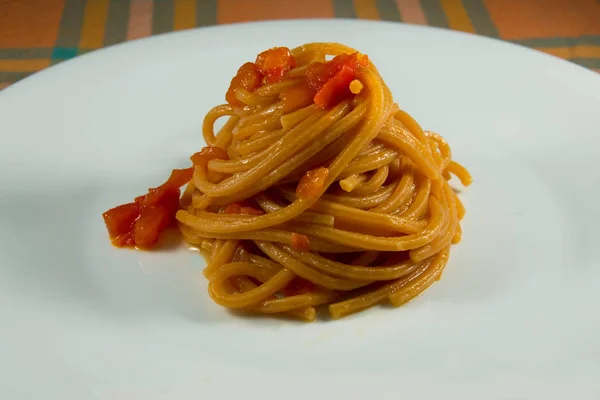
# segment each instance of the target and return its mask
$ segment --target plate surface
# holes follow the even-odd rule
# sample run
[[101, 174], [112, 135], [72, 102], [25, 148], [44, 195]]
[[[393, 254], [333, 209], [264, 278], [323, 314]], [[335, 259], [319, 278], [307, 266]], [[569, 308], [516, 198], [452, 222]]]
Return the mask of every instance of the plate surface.
[[[441, 30], [388, 23], [315, 20], [234, 25], [159, 36], [102, 50], [53, 67], [0, 92], [0, 319], [0, 398], [102, 399], [295, 398], [432, 398], [493, 399], [556, 398], [599, 399], [600, 393], [600, 212], [597, 204], [600, 196], [600, 76], [547, 55], [490, 39]], [[205, 112], [223, 101], [225, 89], [238, 66], [266, 48], [279, 45], [291, 47], [313, 41], [339, 41], [367, 53], [376, 64], [401, 107], [413, 115], [424, 128], [442, 134], [452, 146], [454, 158], [470, 168], [476, 182], [461, 194], [467, 210], [462, 244], [455, 246], [442, 281], [400, 310], [384, 306], [341, 320], [307, 324], [236, 316], [210, 302], [201, 272], [203, 259], [182, 247], [152, 254], [111, 248], [100, 214], [164, 180], [172, 168], [187, 167], [189, 155], [204, 146], [199, 129]]]

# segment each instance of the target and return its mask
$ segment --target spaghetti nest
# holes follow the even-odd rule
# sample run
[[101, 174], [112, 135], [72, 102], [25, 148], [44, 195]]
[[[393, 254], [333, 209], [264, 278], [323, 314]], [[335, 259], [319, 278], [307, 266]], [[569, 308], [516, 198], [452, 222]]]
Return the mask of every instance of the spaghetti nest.
[[[388, 300], [399, 307], [424, 291], [439, 278], [449, 258], [450, 246], [461, 241], [461, 221], [466, 211], [448, 182], [454, 174], [464, 186], [470, 184], [471, 178], [466, 169], [452, 160], [450, 147], [442, 137], [432, 132], [423, 131], [417, 122], [395, 104], [389, 89], [368, 57], [338, 43], [311, 43], [291, 50], [276, 48], [260, 54], [255, 63], [244, 64], [232, 82], [228, 95], [228, 104], [215, 107], [204, 117], [203, 134], [208, 146], [192, 157], [195, 167], [194, 175], [183, 196], [182, 205], [176, 216], [185, 240], [201, 249], [209, 260], [205, 272], [210, 297], [223, 307], [267, 314], [286, 314], [310, 321], [316, 318], [315, 306], [326, 305], [332, 318], [339, 318]], [[214, 123], [223, 116], [228, 120], [215, 135]]]

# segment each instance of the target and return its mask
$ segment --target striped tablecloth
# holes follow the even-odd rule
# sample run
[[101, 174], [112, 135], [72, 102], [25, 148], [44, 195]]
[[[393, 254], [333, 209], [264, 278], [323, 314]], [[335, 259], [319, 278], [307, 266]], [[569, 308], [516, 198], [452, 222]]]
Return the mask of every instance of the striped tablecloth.
[[248, 21], [297, 18], [354, 18], [393, 21], [442, 27], [489, 36], [521, 44], [555, 55], [600, 72], [600, 0], [0, 0], [0, 88], [5, 87], [43, 68], [98, 48], [159, 33], [202, 26]]

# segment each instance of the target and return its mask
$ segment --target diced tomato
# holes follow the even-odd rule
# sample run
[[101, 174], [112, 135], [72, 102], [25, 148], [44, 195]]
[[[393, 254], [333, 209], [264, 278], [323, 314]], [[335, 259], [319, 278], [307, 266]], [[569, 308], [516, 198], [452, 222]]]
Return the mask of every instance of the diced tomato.
[[306, 172], [304, 176], [300, 180], [296, 189], [296, 195], [301, 198], [306, 199], [313, 199], [319, 196], [325, 184], [325, 180], [326, 180], [329, 173], [329, 169], [324, 167], [320, 167]]
[[291, 240], [291, 245], [294, 250], [302, 252], [306, 251], [310, 251], [310, 241], [308, 237], [302, 234], [294, 233], [292, 233]]
[[227, 205], [224, 211], [227, 214], [234, 214], [255, 215], [263, 215], [265, 211], [250, 206], [246, 206], [241, 203], [231, 203], [231, 204]]
[[191, 167], [186, 169], [173, 169], [171, 174], [165, 185], [174, 188], [179, 188], [189, 182], [192, 178], [195, 168]]
[[259, 54], [256, 59], [256, 65], [258, 69], [265, 77], [265, 81], [268, 83], [280, 82], [288, 71], [296, 66], [297, 63], [288, 47], [275, 47]]
[[355, 71], [348, 65], [343, 65], [341, 69], [330, 79], [324, 84], [314, 97], [315, 104], [321, 108], [327, 108], [338, 103], [346, 97], [350, 97], [351, 93], [349, 87], [350, 82], [355, 79]]
[[265, 82], [268, 83], [275, 83], [280, 82], [282, 81], [287, 70], [283, 68], [278, 67], [271, 70], [268, 70], [265, 74]]
[[197, 166], [201, 166], [202, 168], [206, 169], [209, 161], [214, 159], [229, 160], [230, 158], [226, 151], [220, 147], [208, 146], [203, 148], [200, 152], [193, 154], [190, 158], [193, 164]]
[[135, 246], [134, 232], [134, 228], [132, 230], [122, 235], [116, 237], [112, 239], [112, 243], [117, 247], [127, 247], [125, 246], [131, 247]]
[[149, 189], [147, 194], [136, 197], [134, 202], [119, 206], [107, 211], [103, 215], [110, 237], [116, 247], [135, 246], [146, 248], [152, 247], [158, 239], [159, 235], [166, 227], [175, 222], [175, 214], [179, 208], [180, 192], [180, 186], [184, 185], [192, 178], [193, 168], [173, 170], [168, 180], [160, 186]]
[[160, 232], [166, 228], [169, 223], [169, 216], [165, 207], [161, 205], [149, 206], [141, 211], [139, 219], [136, 221], [134, 235], [134, 240], [136, 245], [143, 248], [150, 248], [156, 243]]
[[307, 68], [306, 75], [307, 85], [316, 93], [313, 100], [320, 108], [327, 108], [352, 95], [349, 89], [349, 85], [356, 77], [356, 73], [361, 66], [368, 66], [368, 56], [357, 53], [352, 54], [342, 54], [335, 57], [330, 61], [326, 63], [313, 63]]
[[167, 211], [168, 215], [174, 216], [179, 208], [180, 192], [179, 188], [173, 188], [169, 187], [169, 188], [164, 189], [162, 195], [160, 203], [156, 204], [162, 206]]
[[310, 105], [313, 101], [314, 93], [305, 83], [301, 83], [296, 85], [291, 86], [282, 91], [280, 98], [283, 102], [283, 112], [288, 113]]
[[102, 214], [103, 216], [105, 224], [111, 237], [115, 237], [123, 235], [129, 231], [138, 217], [139, 213], [139, 205], [135, 202], [121, 205], [111, 209]]
[[315, 93], [335, 74], [328, 66], [328, 63], [314, 62], [307, 67], [305, 75], [307, 84], [310, 89]]
[[235, 89], [239, 88], [243, 88], [251, 92], [252, 92], [262, 85], [263, 75], [254, 63], [249, 62], [242, 65], [238, 70], [236, 76], [232, 79], [229, 87], [226, 93], [226, 101], [232, 105], [243, 105], [235, 96]]
[[291, 296], [305, 294], [310, 293], [314, 293], [316, 290], [316, 286], [311, 282], [305, 279], [299, 277], [295, 277], [283, 290], [283, 294], [286, 296]]

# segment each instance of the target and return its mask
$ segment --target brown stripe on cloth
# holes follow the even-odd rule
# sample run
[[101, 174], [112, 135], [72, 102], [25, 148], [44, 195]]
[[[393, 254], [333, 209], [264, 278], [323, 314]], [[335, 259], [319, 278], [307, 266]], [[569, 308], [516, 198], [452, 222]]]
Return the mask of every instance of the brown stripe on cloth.
[[158, 34], [173, 31], [174, 11], [174, 6], [172, 1], [164, 0], [155, 0], [154, 3], [152, 25], [152, 34]]
[[217, 0], [197, 0], [196, 13], [196, 26], [209, 26], [217, 24]]
[[473, 26], [477, 34], [493, 37], [498, 37], [498, 31], [491, 18], [484, 2], [484, 0], [463, 0], [463, 4], [465, 8]]
[[401, 21], [401, 17], [395, 0], [377, 0], [376, 3], [377, 7], [379, 10], [379, 15], [381, 20], [392, 21]]
[[421, 0], [421, 7], [429, 25], [447, 28], [448, 26], [448, 22], [439, 0]]
[[76, 49], [79, 44], [84, 15], [85, 1], [77, 0], [66, 0], [66, 2], [60, 24], [58, 36], [55, 43], [55, 47], [70, 49]]
[[18, 72], [10, 71], [0, 71], [0, 82], [5, 83], [13, 83], [18, 81], [30, 75], [33, 72], [22, 71]]
[[52, 56], [53, 50], [52, 48], [39, 48], [33, 47], [31, 48], [0, 48], [0, 59], [32, 59], [49, 58]]
[[344, 0], [331, 0], [336, 18], [356, 18], [356, 15], [352, 1]]
[[126, 41], [127, 35], [129, 18], [130, 2], [129, 0], [111, 0], [109, 4], [108, 17], [104, 40], [105, 46], [108, 46]]

